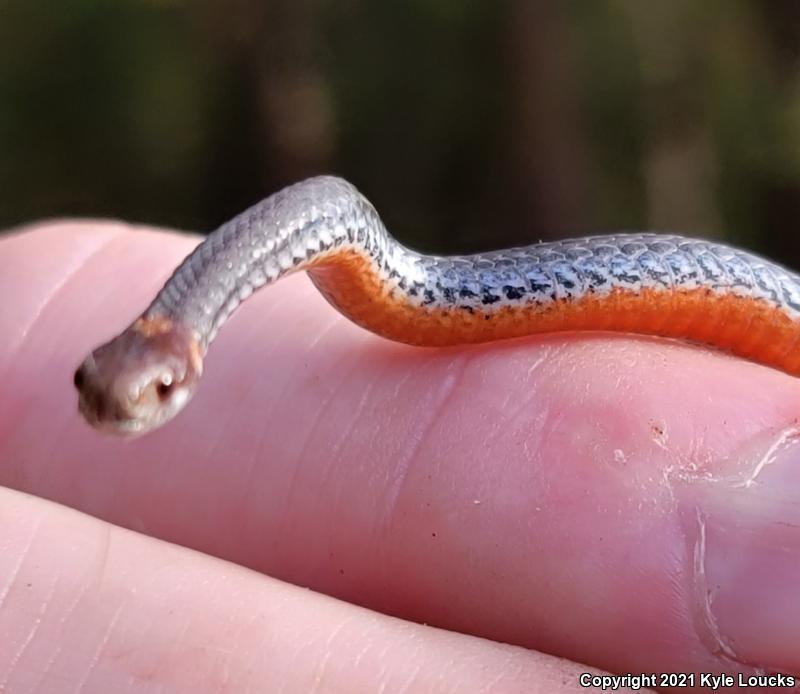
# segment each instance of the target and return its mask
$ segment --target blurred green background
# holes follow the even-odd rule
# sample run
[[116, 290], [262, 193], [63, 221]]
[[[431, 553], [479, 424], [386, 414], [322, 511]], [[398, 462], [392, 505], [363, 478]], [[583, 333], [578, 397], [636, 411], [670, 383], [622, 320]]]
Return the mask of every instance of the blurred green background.
[[58, 3], [0, 0], [0, 228], [55, 215], [107, 216], [206, 232], [282, 185], [325, 171], [350, 178], [374, 202], [391, 230], [404, 242], [425, 250], [465, 252], [605, 230], [658, 229], [725, 238], [800, 268], [800, 2], [796, 0], [676, 0], [656, 3], [631, 0], [544, 2], [517, 0], [329, 0], [74, 0]]

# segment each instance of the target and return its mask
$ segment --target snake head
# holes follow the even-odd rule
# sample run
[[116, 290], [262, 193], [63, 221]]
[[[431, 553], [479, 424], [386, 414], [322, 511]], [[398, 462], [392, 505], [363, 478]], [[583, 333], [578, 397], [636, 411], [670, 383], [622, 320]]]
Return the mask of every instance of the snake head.
[[121, 334], [89, 354], [74, 374], [74, 384], [79, 394], [79, 410], [90, 425], [102, 431], [118, 435], [127, 436], [143, 434], [159, 426], [176, 415], [191, 398], [202, 373], [202, 357], [198, 343], [191, 333], [165, 318], [140, 318]]

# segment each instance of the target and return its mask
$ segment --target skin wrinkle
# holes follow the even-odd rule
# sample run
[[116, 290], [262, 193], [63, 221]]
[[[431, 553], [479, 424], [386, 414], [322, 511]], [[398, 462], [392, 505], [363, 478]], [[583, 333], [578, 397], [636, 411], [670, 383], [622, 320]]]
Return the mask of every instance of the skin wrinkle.
[[[256, 339], [245, 339], [234, 343], [227, 349], [239, 349], [238, 353], [230, 354], [225, 362], [216, 363], [214, 352], [207, 356], [207, 367], [227, 377], [229, 368], [229, 364], [248, 359], [248, 354], [252, 354], [259, 344]], [[291, 334], [292, 326], [279, 321], [273, 321], [271, 314], [277, 310], [262, 301], [258, 305], [259, 310], [265, 310], [268, 315], [259, 317], [272, 326], [281, 326], [277, 339], [268, 348], [268, 352], [259, 351], [256, 361], [264, 361], [268, 362], [276, 358], [276, 352], [280, 353], [286, 341], [286, 336]], [[253, 393], [267, 392], [266, 387], [274, 391], [275, 383], [264, 384], [262, 380], [251, 377], [244, 382], [244, 389], [239, 399], [243, 401], [252, 397]], [[288, 378], [284, 380], [282, 389], [273, 400], [273, 407], [263, 413], [265, 419], [272, 416], [275, 408], [286, 396], [292, 385], [292, 379]], [[230, 319], [247, 330], [259, 330], [258, 324], [249, 324], [235, 315]], [[227, 337], [224, 333], [218, 340], [218, 344], [226, 344]], [[264, 346], [259, 346], [258, 350], [263, 350]], [[254, 304], [259, 298], [251, 300]]]
[[[220, 425], [214, 429], [218, 434], [214, 439], [207, 452], [208, 459], [224, 458], [228, 453], [222, 447], [226, 445], [223, 432], [229, 431], [231, 422], [239, 419], [240, 414], [235, 407], [226, 408], [224, 419], [224, 423], [220, 423]], [[253, 390], [253, 384], [252, 379], [245, 384], [246, 391], [242, 396], [242, 400], [245, 400], [247, 396]], [[254, 457], [250, 459], [255, 465], [258, 460]]]
[[[246, 634], [255, 630], [257, 623], [261, 620], [262, 616], [256, 612], [252, 611], [245, 619], [237, 618], [232, 612], [226, 615], [225, 627], [226, 631], [225, 643], [230, 644], [243, 644], [247, 642]], [[246, 597], [242, 596], [236, 591], [232, 591], [236, 598], [234, 604], [237, 610], [241, 611], [249, 605]], [[254, 655], [250, 649], [232, 646], [229, 652], [234, 652], [244, 656], [250, 656]], [[225, 683], [230, 680], [230, 673], [226, 673]], [[226, 670], [230, 670], [230, 663], [226, 661], [225, 664]]]
[[[256, 443], [253, 449], [254, 453], [247, 460], [247, 465], [244, 476], [245, 482], [243, 486], [244, 492], [240, 503], [245, 504], [244, 509], [251, 500], [256, 491], [251, 487], [255, 479], [256, 472], [260, 470], [260, 466], [263, 460], [267, 458], [267, 449], [266, 442], [268, 434], [266, 428], [262, 428], [257, 435]], [[241, 519], [240, 531], [245, 534], [247, 530], [248, 518], [244, 514]]]
[[[421, 669], [416, 659], [409, 657], [409, 662], [416, 664], [409, 669], [404, 686], [402, 686], [401, 691], [414, 691], [416, 683], [421, 675]], [[412, 635], [412, 639], [415, 643], [415, 648], [414, 655], [421, 656], [420, 652], [422, 645], [419, 639], [414, 639]], [[384, 651], [382, 655], [384, 660], [390, 660], [391, 654]], [[441, 663], [443, 671], [450, 664], [449, 660]]]
[[[235, 407], [226, 408], [224, 416], [219, 423], [219, 427], [215, 430], [217, 434], [214, 438], [213, 442], [208, 450], [207, 454], [208, 460], [225, 459], [229, 453], [226, 449], [227, 443], [223, 432], [231, 430], [231, 423], [237, 421], [240, 415]], [[249, 458], [254, 465], [259, 461], [254, 457]]]
[[30, 551], [32, 546], [38, 535], [41, 521], [36, 519], [29, 535], [26, 539], [24, 544], [24, 548], [19, 555], [19, 559], [15, 562], [8, 580], [5, 585], [0, 591], [0, 610], [5, 606], [10, 592], [16, 583], [25, 560]]
[[752, 470], [748, 476], [744, 481], [734, 484], [734, 487], [749, 487], [753, 485], [764, 468], [774, 463], [777, 452], [782, 448], [796, 443], [797, 438], [800, 431], [795, 427], [790, 427], [778, 433], [775, 439], [766, 452], [763, 453], [756, 462]]
[[[377, 663], [381, 673], [379, 689], [386, 686], [385, 679], [382, 675], [385, 670], [386, 647], [381, 638], [381, 633], [384, 629], [384, 625], [374, 623], [366, 625], [361, 634], [366, 637], [362, 639], [362, 645], [354, 656], [353, 661], [354, 668], [357, 672], [369, 667], [373, 666]], [[399, 623], [399, 629], [403, 629], [404, 623]]]
[[[58, 621], [63, 634], [67, 621], [74, 617], [78, 604], [81, 603], [90, 590], [90, 587], [87, 581], [84, 590], [76, 592], [74, 598], [67, 605]], [[55, 662], [62, 649], [59, 644], [55, 651], [51, 656], [39, 682], [43, 682], [47, 673]], [[113, 527], [109, 525], [105, 528], [101, 529], [101, 533], [109, 537]], [[104, 551], [104, 555], [107, 561], [108, 539], [103, 545]], [[105, 563], [99, 575], [102, 577], [105, 571]], [[98, 585], [102, 585], [102, 581], [98, 581]]]
[[[31, 331], [41, 320], [48, 307], [65, 292], [76, 278], [81, 278], [85, 273], [89, 265], [108, 251], [119, 238], [127, 237], [124, 228], [111, 237], [105, 240], [97, 247], [93, 249], [76, 264], [72, 267], [55, 282], [33, 311], [27, 314], [29, 319], [27, 323], [23, 325], [17, 334], [16, 342], [11, 342], [9, 334], [5, 336], [8, 356], [7, 362], [13, 366], [15, 362], [15, 357], [23, 348]], [[4, 377], [8, 367], [3, 372]]]
[[402, 694], [406, 692], [413, 692], [416, 686], [417, 679], [419, 674], [419, 667], [415, 668], [411, 668], [405, 676], [405, 682], [400, 685], [398, 691]]
[[[387, 667], [388, 646], [384, 641], [377, 649], [377, 656], [375, 659], [379, 664], [379, 671], [377, 677], [380, 683], [380, 689], [385, 691], [389, 685], [389, 681], [391, 678], [391, 674]], [[375, 649], [374, 644], [377, 642], [373, 641], [373, 649]]]
[[546, 364], [551, 357], [552, 350], [552, 346], [548, 346], [547, 350], [544, 350], [542, 355], [538, 357], [532, 362], [527, 371], [527, 376], [529, 377], [533, 375], [539, 368], [542, 364]]
[[333, 628], [328, 636], [323, 642], [325, 646], [322, 654], [315, 665], [313, 671], [313, 680], [311, 686], [311, 691], [314, 692], [323, 690], [326, 677], [326, 672], [330, 661], [335, 651], [331, 647], [336, 640], [349, 625], [347, 619], [344, 619]]
[[[410, 625], [403, 624], [401, 625], [396, 625], [400, 627], [399, 631], [409, 633], [413, 635], [419, 635], [417, 628], [412, 629]], [[167, 560], [167, 565], [170, 566], [178, 563], [173, 560]], [[142, 596], [146, 595], [148, 591], [142, 589], [138, 594]], [[463, 662], [468, 661], [468, 659], [460, 658], [458, 662]], [[370, 620], [370, 624], [377, 624], [377, 617], [376, 621]], [[171, 548], [170, 553], [177, 551], [177, 548]], [[97, 522], [92, 519], [86, 519], [87, 522]], [[163, 562], [165, 558], [160, 558], [157, 563]], [[505, 653], [505, 649], [501, 649], [497, 652]], [[312, 599], [313, 594], [309, 592], [309, 597]], [[384, 649], [384, 653], [389, 646], [387, 644]], [[386, 639], [383, 639], [383, 643], [386, 644]], [[66, 510], [60, 511], [58, 513], [66, 512]], [[525, 691], [529, 691], [531, 690], [526, 688]], [[159, 546], [157, 549], [161, 549]]]
[[[134, 658], [149, 645], [146, 641], [144, 645], [141, 641], [141, 634], [157, 633], [160, 621], [167, 618], [176, 619], [173, 615], [178, 614], [182, 620], [181, 630], [185, 635], [188, 619], [176, 604], [167, 604], [167, 598], [172, 596], [186, 585], [186, 577], [180, 576], [176, 582], [163, 586], [160, 580], [162, 574], [169, 575], [172, 570], [171, 562], [165, 561], [152, 568], [144, 575], [135, 573], [135, 567], [124, 567], [133, 570], [122, 575], [132, 575], [131, 585], [124, 585], [133, 601], [140, 595], [154, 595], [152, 614], [146, 615], [148, 620], [138, 627], [136, 635], [140, 638], [126, 641], [122, 640], [110, 657], [114, 662], [119, 662], [134, 683], [152, 683], [163, 666], [164, 655], [163, 650], [143, 667]], [[123, 540], [130, 531], [120, 527], [119, 532]], [[125, 556], [121, 553], [116, 561], [125, 566]], [[170, 645], [175, 644], [179, 640], [170, 632]], [[150, 593], [150, 589], [155, 586], [161, 586], [160, 590]], [[162, 544], [156, 539], [156, 546]], [[117, 587], [109, 586], [109, 590]]]
[[[124, 229], [115, 234], [109, 239], [93, 250], [75, 265], [70, 267], [63, 279], [52, 285], [33, 311], [33, 315], [19, 332], [15, 344], [10, 339], [5, 343], [8, 354], [8, 358], [0, 362], [0, 372], [4, 382], [8, 382], [11, 371], [18, 368], [18, 364], [26, 362], [24, 357], [20, 357], [28, 340], [42, 320], [48, 319], [48, 311], [55, 301], [66, 293], [76, 278], [82, 277], [91, 265], [92, 261], [112, 247], [118, 238], [126, 236]], [[11, 411], [9, 420], [13, 426], [15, 412]], [[4, 421], [2, 410], [0, 407], [0, 421]], [[3, 438], [3, 432], [0, 427], [0, 445]]]
[[20, 661], [29, 647], [33, 642], [41, 627], [49, 605], [52, 603], [59, 582], [57, 577], [50, 588], [50, 591], [46, 599], [42, 601], [28, 632], [17, 651], [10, 659], [8, 669], [5, 676], [0, 681], [0, 692], [5, 691], [9, 680]]
[[504, 680], [509, 679], [512, 681], [519, 675], [520, 671], [519, 666], [513, 663], [513, 659], [507, 656], [506, 659], [506, 664], [498, 669], [494, 678], [486, 683], [484, 691], [489, 692], [495, 691], [495, 687], [499, 687], [502, 686]]
[[393, 481], [385, 495], [386, 502], [383, 526], [384, 532], [388, 531], [396, 514], [398, 501], [403, 487], [407, 480], [412, 465], [421, 450], [427, 438], [456, 391], [470, 360], [467, 352], [451, 360], [429, 408], [427, 418], [417, 432], [409, 432], [402, 453], [394, 463], [392, 469], [392, 475]]
[[50, 676], [53, 667], [55, 663], [61, 656], [63, 652], [63, 648], [59, 642], [54, 647], [43, 667], [41, 668], [36, 682], [33, 686], [32, 691], [35, 692], [41, 691]]
[[[34, 319], [29, 322], [24, 331], [25, 341], [36, 335], [40, 324], [44, 322], [45, 328], [42, 332], [46, 333], [48, 321], [52, 322], [49, 316], [52, 306], [59, 300], [68, 296], [76, 282], [80, 285], [80, 278], [88, 272], [92, 272], [92, 267], [98, 265], [110, 254], [113, 258], [115, 248], [120, 240], [128, 239], [131, 231], [136, 230], [136, 226], [119, 222], [107, 223], [102, 224], [103, 233], [110, 237], [84, 257], [76, 267], [69, 266], [66, 277], [51, 289], [37, 311]], [[53, 461], [51, 468], [40, 468], [39, 479], [30, 479], [29, 483], [35, 486], [39, 486], [39, 480], [53, 480], [59, 475], [59, 469], [56, 462], [62, 454], [61, 437], [57, 435], [52, 435], [46, 438], [51, 443], [52, 453], [47, 459]], [[68, 420], [57, 419], [49, 422], [50, 434], [56, 434], [54, 428], [58, 427], [58, 432], [66, 432], [73, 426]], [[26, 467], [26, 474], [31, 475], [31, 469]], [[69, 222], [70, 227], [76, 226], [76, 222]], [[24, 363], [26, 359], [19, 357], [20, 363]], [[3, 439], [2, 433], [0, 429], [0, 445]], [[10, 361], [15, 362], [13, 357]]]
[[[693, 550], [693, 571], [694, 587], [697, 601], [702, 607], [702, 624], [705, 630], [705, 638], [713, 640], [712, 647], [713, 652], [736, 663], [745, 664], [726, 641], [721, 632], [712, 609], [713, 593], [709, 585], [705, 566], [706, 552], [706, 522], [700, 509], [695, 508], [695, 517], [697, 536]], [[704, 634], [700, 632], [701, 639]]]
[[[263, 412], [263, 417], [267, 419], [273, 416], [276, 409], [280, 404], [289, 400], [293, 391], [296, 387], [296, 381], [291, 374], [283, 380], [280, 390], [276, 392], [275, 382], [265, 384], [259, 379], [247, 379], [246, 390], [241, 399], [243, 400], [252, 393], [269, 392], [275, 393], [272, 398], [266, 399], [259, 397], [257, 399], [261, 405], [271, 403], [271, 407]], [[260, 355], [260, 359], [268, 360], [277, 358], [281, 359], [280, 352], [291, 340], [285, 339], [287, 335], [291, 335], [294, 328], [292, 324], [281, 321], [273, 322], [270, 317], [269, 325], [283, 324], [283, 328], [280, 334], [273, 344], [275, 350], [265, 355]], [[267, 315], [277, 312], [278, 306], [273, 306], [268, 302], [260, 301], [259, 309], [264, 309], [266, 304]], [[259, 434], [259, 446], [256, 450], [261, 451], [265, 440], [265, 431], [263, 428]], [[238, 344], [247, 344], [250, 348], [259, 342], [255, 340], [246, 339]], [[261, 456], [253, 458], [254, 464], [261, 460]], [[291, 281], [292, 277], [286, 280]], [[244, 358], [244, 354], [239, 356]]]
[[407, 385], [413, 376], [412, 370], [405, 370], [400, 376], [399, 378], [395, 378], [390, 397], [390, 400], [395, 401], [399, 398], [402, 391]]
[[[308, 635], [308, 633], [304, 631], [304, 638], [302, 642], [298, 641], [291, 650], [291, 656], [288, 660], [288, 668], [300, 670], [303, 658], [306, 652], [311, 650], [314, 642], [313, 635]], [[281, 691], [283, 691], [283, 687], [281, 687]]]
[[[243, 625], [232, 615], [226, 615], [221, 624], [220, 631], [226, 644], [242, 643]], [[223, 672], [219, 679], [219, 690], [224, 690], [230, 681], [230, 657], [223, 659]], [[236, 649], [231, 646], [224, 649], [220, 648], [213, 649], [218, 653], [229, 656], [233, 654]], [[248, 624], [252, 624], [252, 620], [249, 620]]]
[[[191, 617], [187, 615], [183, 622], [181, 629], [178, 635], [166, 650], [168, 655], [162, 661], [161, 665], [162, 669], [167, 670], [166, 662], [167, 658], [178, 661], [185, 651], [192, 649], [191, 640], [186, 638], [193, 626], [193, 621]], [[199, 649], [206, 652], [210, 650], [208, 644], [203, 644], [199, 646], [194, 646], [195, 649]], [[215, 670], [215, 681], [218, 676]], [[166, 681], [162, 686], [166, 687]]]
[[[37, 534], [38, 524], [34, 526], [30, 537], [26, 541], [24, 550], [19, 553], [19, 557], [12, 569], [11, 574], [6, 584], [0, 592], [0, 611], [6, 606], [8, 597], [12, 588], [16, 583], [22, 566], [29, 552], [33, 540]], [[4, 691], [7, 685], [9, 678], [13, 671], [17, 659], [12, 659], [6, 673], [0, 680], [0, 692]]]
[[[257, 612], [243, 618], [235, 619], [231, 614], [231, 621], [235, 626], [234, 635], [230, 642], [234, 644], [240, 644], [237, 650], [238, 653], [249, 658], [254, 663], [260, 657], [263, 661], [264, 655], [252, 649], [247, 642], [246, 634], [253, 633], [256, 623], [262, 620], [262, 615]], [[248, 690], [253, 686], [253, 679], [255, 676], [252, 672], [255, 668], [255, 666], [248, 672], [245, 678], [239, 672], [239, 679]], [[226, 669], [230, 671], [225, 680], [230, 681], [233, 676], [233, 669], [231, 663], [226, 663]], [[238, 607], [241, 615], [242, 606], [246, 604], [246, 598], [239, 602]], [[259, 686], [264, 687], [263, 682]]]
[[95, 578], [98, 585], [104, 582], [110, 558], [110, 553], [112, 537], [114, 530], [113, 526], [108, 525], [103, 534], [103, 540], [100, 553], [97, 558], [98, 563], [98, 567]]
[[[376, 660], [372, 656], [375, 641], [380, 640], [377, 632], [381, 629], [375, 625], [371, 625], [366, 629], [362, 633], [370, 637], [363, 640], [363, 645], [356, 654], [353, 660], [354, 665], [358, 670], [363, 667], [362, 659], [366, 659], [370, 661]], [[400, 623], [399, 628], [402, 629], [406, 623]], [[381, 656], [386, 655], [382, 652]]]
[[87, 686], [92, 675], [103, 656], [103, 653], [118, 623], [124, 608], [124, 603], [120, 603], [115, 610], [106, 626], [105, 630], [100, 638], [89, 663], [86, 664], [83, 677], [77, 682], [75, 691], [79, 693]]
[[[353, 360], [348, 371], [336, 369], [336, 373], [341, 373], [341, 378], [329, 391], [323, 399], [315, 401], [314, 406], [316, 411], [313, 419], [308, 426], [306, 432], [302, 446], [296, 457], [296, 461], [291, 470], [291, 476], [286, 487], [287, 491], [280, 516], [286, 519], [289, 515], [288, 511], [293, 505], [293, 493], [297, 488], [299, 476], [311, 442], [315, 437], [317, 429], [326, 416], [330, 414], [330, 404], [334, 402], [340, 388], [360, 366], [357, 360]], [[326, 334], [337, 325], [342, 318], [338, 316], [321, 330], [319, 335], [309, 346], [308, 363], [313, 362], [312, 356], [314, 348], [321, 343], [324, 334]], [[331, 459], [335, 459], [336, 447], [332, 451]], [[265, 440], [263, 431], [259, 444]], [[245, 488], [250, 488], [249, 478]]]
[[[529, 407], [535, 400], [537, 412], [535, 425], [530, 421], [525, 422], [525, 427], [528, 435], [523, 438], [523, 447], [527, 446], [528, 440], [537, 440], [540, 436], [549, 414], [550, 409], [546, 402], [542, 404], [541, 391], [541, 382], [548, 377], [537, 374], [534, 378], [533, 374], [549, 367], [549, 361], [543, 368], [542, 364], [547, 360], [552, 359], [552, 349], [549, 345], [545, 351], [545, 356], [536, 359], [535, 364], [526, 371], [526, 383], [531, 383], [531, 387], [526, 389], [522, 399], [518, 399], [518, 394], [509, 391], [498, 409], [503, 415], [503, 425], [487, 437], [486, 442], [490, 444], [504, 436], [524, 417], [529, 417]], [[514, 408], [508, 413], [509, 405], [514, 400]], [[500, 353], [497, 358], [499, 361], [504, 355]]]
[[[322, 473], [323, 477], [322, 487], [328, 486], [330, 479], [330, 471], [335, 468], [339, 460], [342, 451], [350, 439], [357, 426], [362, 420], [362, 415], [372, 393], [376, 386], [376, 380], [371, 380], [367, 382], [364, 390], [360, 396], [346, 427], [341, 427], [330, 447], [330, 452], [326, 457], [328, 462]], [[358, 362], [354, 362], [354, 372], [359, 365]], [[345, 381], [342, 381], [339, 386], [344, 385]]]
[[[337, 469], [342, 450], [344, 450], [357, 428], [364, 410], [376, 386], [376, 381], [373, 379], [368, 381], [358, 403], [355, 408], [348, 424], [337, 436], [330, 447], [330, 452], [327, 456], [320, 475], [321, 479], [319, 485], [320, 489], [331, 488], [334, 481], [332, 477]], [[329, 532], [327, 538], [330, 547], [333, 541]], [[356, 359], [353, 364], [359, 364]], [[340, 386], [346, 382], [342, 381]]]
[[[390, 400], [393, 402], [397, 402], [401, 391], [406, 384], [411, 380], [413, 374], [411, 369], [406, 369], [399, 378], [396, 379]], [[353, 430], [351, 426], [349, 430]]]
[[[221, 693], [229, 691], [232, 691], [231, 686], [231, 677], [230, 658], [223, 659], [223, 670], [219, 678], [219, 682], [215, 689], [216, 692]], [[230, 654], [230, 652], [226, 652], [226, 656]]]

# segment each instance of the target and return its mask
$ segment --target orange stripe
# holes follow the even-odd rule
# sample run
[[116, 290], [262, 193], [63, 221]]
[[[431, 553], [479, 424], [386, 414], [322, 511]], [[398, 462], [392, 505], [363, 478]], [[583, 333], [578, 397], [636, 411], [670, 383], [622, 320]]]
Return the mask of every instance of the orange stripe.
[[601, 297], [589, 294], [577, 300], [561, 300], [540, 306], [526, 305], [504, 307], [491, 313], [475, 308], [473, 313], [460, 308], [446, 309], [421, 307], [412, 303], [398, 290], [392, 296], [376, 273], [370, 260], [353, 251], [343, 251], [326, 257], [309, 269], [312, 280], [329, 301], [354, 322], [388, 339], [421, 345], [450, 345], [499, 340], [532, 334], [574, 330], [608, 330], [674, 337], [703, 342], [795, 374], [800, 374], [800, 356], [797, 343], [800, 336], [800, 324], [763, 299], [716, 294], [707, 288], [671, 292], [648, 289], [638, 292], [617, 289]]
[[174, 328], [174, 324], [172, 320], [163, 316], [157, 316], [150, 318], [141, 317], [132, 324], [131, 329], [145, 337], [152, 337], [170, 332]]
[[176, 325], [173, 320], [165, 316], [154, 316], [152, 317], [139, 317], [131, 326], [131, 331], [149, 339], [168, 335], [172, 332], [177, 334], [172, 337], [185, 346], [187, 356], [191, 366], [197, 376], [202, 375], [203, 365], [203, 359], [200, 346], [194, 338], [188, 335], [181, 337], [187, 331], [176, 333]]

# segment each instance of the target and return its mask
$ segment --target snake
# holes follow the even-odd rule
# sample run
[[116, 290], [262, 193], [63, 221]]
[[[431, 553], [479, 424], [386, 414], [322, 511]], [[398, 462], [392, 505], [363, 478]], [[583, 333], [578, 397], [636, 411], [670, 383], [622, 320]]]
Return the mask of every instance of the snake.
[[256, 290], [303, 269], [328, 302], [350, 320], [386, 339], [427, 347], [489, 342], [562, 331], [610, 331], [676, 338], [704, 344], [800, 376], [800, 277], [777, 263], [720, 242], [659, 233], [617, 233], [554, 241], [470, 255], [426, 255], [405, 247], [388, 232], [375, 208], [350, 182], [334, 176], [316, 176], [287, 187], [262, 200], [209, 234], [179, 265], [150, 304], [122, 333], [90, 352], [74, 374], [79, 409], [86, 421], [101, 432], [137, 436], [162, 426], [186, 406], [200, 383], [206, 351], [230, 315]]

